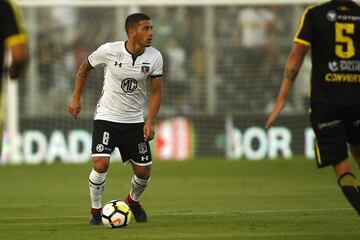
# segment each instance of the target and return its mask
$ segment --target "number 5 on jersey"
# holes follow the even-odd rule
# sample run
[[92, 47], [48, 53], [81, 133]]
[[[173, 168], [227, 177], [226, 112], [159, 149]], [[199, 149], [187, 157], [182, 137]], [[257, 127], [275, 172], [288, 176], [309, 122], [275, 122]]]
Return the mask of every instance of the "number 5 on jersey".
[[335, 25], [335, 42], [336, 40], [335, 52], [336, 56], [343, 59], [348, 59], [354, 56], [355, 54], [355, 49], [353, 40], [351, 36], [348, 35], [353, 35], [355, 30], [355, 27], [353, 23], [340, 23], [336, 22]]

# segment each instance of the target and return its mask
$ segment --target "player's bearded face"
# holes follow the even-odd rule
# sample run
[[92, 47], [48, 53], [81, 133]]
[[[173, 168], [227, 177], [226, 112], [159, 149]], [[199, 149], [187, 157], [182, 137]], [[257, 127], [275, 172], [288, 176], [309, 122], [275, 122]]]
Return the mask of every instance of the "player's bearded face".
[[152, 42], [153, 32], [153, 26], [151, 20], [144, 20], [139, 22], [139, 26], [137, 29], [136, 40], [137, 38], [138, 43], [145, 47], [151, 46]]

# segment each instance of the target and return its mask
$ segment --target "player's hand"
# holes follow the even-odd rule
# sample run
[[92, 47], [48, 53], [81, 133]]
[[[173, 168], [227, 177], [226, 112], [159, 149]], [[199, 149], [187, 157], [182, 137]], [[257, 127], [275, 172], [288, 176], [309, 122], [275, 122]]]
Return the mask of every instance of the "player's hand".
[[266, 123], [265, 128], [269, 128], [271, 124], [275, 121], [277, 117], [283, 108], [285, 104], [285, 100], [278, 100], [275, 105], [271, 113], [268, 118]]
[[81, 106], [80, 99], [75, 97], [72, 97], [72, 98], [69, 104], [68, 109], [69, 113], [75, 118], [73, 119], [77, 119], [77, 115], [79, 114], [81, 110]]
[[151, 141], [155, 136], [155, 132], [153, 128], [153, 124], [151, 123], [146, 122], [143, 129], [144, 131], [144, 140], [147, 141]]

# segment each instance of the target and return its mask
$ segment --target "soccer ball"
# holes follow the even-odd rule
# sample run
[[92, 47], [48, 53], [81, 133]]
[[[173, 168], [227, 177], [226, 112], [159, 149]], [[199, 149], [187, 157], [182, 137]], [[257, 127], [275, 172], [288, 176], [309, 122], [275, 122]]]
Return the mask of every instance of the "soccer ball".
[[105, 226], [111, 228], [116, 228], [125, 227], [129, 224], [131, 217], [132, 214], [130, 209], [128, 205], [124, 202], [119, 200], [112, 200], [108, 202], [107, 202], [102, 209], [102, 221]]

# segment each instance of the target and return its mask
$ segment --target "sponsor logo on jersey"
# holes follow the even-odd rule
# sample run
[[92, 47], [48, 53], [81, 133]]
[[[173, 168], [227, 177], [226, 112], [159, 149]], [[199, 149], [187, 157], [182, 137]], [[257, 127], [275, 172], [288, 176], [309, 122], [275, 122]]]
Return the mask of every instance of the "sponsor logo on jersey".
[[141, 69], [141, 73], [145, 75], [149, 74], [150, 67], [148, 66], [142, 66]]
[[131, 78], [127, 78], [123, 80], [121, 84], [121, 88], [122, 88], [124, 92], [129, 93], [131, 93], [135, 91], [137, 87], [138, 83], [135, 79]]
[[104, 148], [105, 147], [101, 144], [98, 144], [96, 147], [96, 151], [99, 152], [103, 152]]
[[139, 143], [138, 146], [139, 153], [142, 155], [148, 152], [147, 146], [146, 143]]
[[335, 73], [327, 73], [325, 76], [325, 80], [326, 82], [341, 83], [360, 83], [360, 74], [353, 74]]
[[348, 21], [355, 21], [353, 22], [357, 21], [356, 22], [360, 21], [360, 16], [352, 15], [340, 15], [337, 17], [339, 20]]
[[338, 62], [335, 60], [331, 61], [329, 61], [328, 65], [329, 69], [333, 72], [341, 71], [346, 72], [360, 72], [360, 61], [353, 61], [345, 60], [341, 60]]
[[360, 61], [353, 61], [341, 60], [340, 63], [340, 69], [344, 71], [353, 71], [360, 72]]
[[338, 63], [335, 61], [329, 61], [328, 66], [331, 71], [334, 72], [338, 71], [339, 69]]
[[331, 22], [335, 22], [337, 17], [337, 13], [334, 11], [332, 10], [328, 12], [327, 15], [327, 19]]
[[117, 61], [115, 61], [114, 66], [122, 67], [122, 63]]

